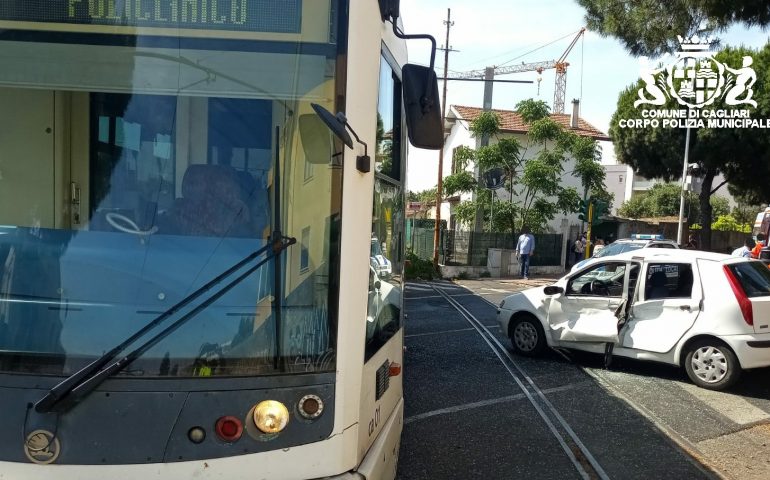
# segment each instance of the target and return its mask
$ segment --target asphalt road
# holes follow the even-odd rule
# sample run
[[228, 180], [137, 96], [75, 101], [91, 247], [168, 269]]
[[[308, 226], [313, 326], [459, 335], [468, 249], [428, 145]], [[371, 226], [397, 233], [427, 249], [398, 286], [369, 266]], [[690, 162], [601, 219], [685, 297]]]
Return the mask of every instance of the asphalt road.
[[[604, 369], [602, 356], [576, 352], [565, 352], [568, 360], [591, 377], [609, 394], [621, 399], [643, 416], [652, 422], [672, 440], [725, 477], [743, 480], [764, 479], [770, 478], [770, 369], [759, 369], [745, 372], [738, 385], [727, 392], [713, 392], [694, 386], [681, 369], [667, 365], [616, 358], [610, 369]], [[470, 298], [479, 299], [489, 307], [488, 319], [494, 318], [493, 307], [508, 294], [526, 288], [551, 284], [551, 279], [541, 278], [528, 281], [491, 279], [458, 281], [465, 289], [464, 295]]]
[[[514, 356], [514, 361], [536, 385], [601, 467], [606, 476], [582, 475], [554, 434], [509, 371], [477, 331], [436, 289], [449, 295], [492, 331], [506, 348], [511, 348], [508, 340], [501, 335], [495, 321], [495, 308], [484, 298], [450, 282], [408, 283], [405, 293], [405, 341], [407, 349], [404, 360], [405, 422], [399, 460], [398, 479], [525, 478], [530, 479], [607, 478], [629, 479], [668, 478], [715, 478], [714, 474], [675, 442], [644, 415], [606, 387], [601, 379], [587, 373], [582, 365], [553, 351], [535, 360]], [[504, 288], [518, 288], [522, 286], [488, 286], [478, 283], [477, 287], [504, 290], [493, 294], [505, 295]]]

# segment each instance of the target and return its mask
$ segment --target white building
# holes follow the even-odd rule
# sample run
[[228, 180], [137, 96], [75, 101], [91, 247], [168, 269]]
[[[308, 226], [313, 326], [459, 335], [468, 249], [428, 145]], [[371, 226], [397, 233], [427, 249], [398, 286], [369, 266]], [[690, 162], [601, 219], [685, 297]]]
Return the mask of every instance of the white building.
[[[469, 129], [470, 123], [482, 113], [483, 109], [474, 107], [451, 105], [445, 121], [445, 127], [448, 134], [444, 146], [443, 177], [456, 172], [456, 166], [453, 159], [457, 147], [464, 146], [474, 149], [478, 147], [477, 139], [472, 137]], [[551, 114], [550, 118], [577, 135], [590, 137], [605, 142], [610, 140], [608, 136], [583, 119], [578, 117], [579, 104], [574, 100], [572, 114]], [[507, 137], [514, 136], [525, 148], [528, 142], [527, 137], [529, 127], [517, 112], [508, 110], [493, 110], [501, 118], [501, 128], [500, 135]], [[570, 224], [579, 222], [576, 214], [558, 215], [547, 225], [550, 232], [567, 234]], [[574, 159], [568, 158], [564, 165], [563, 185], [566, 187], [573, 186], [581, 193], [582, 189], [579, 178], [573, 175]], [[451, 207], [458, 202], [446, 202], [442, 205], [441, 218], [447, 220], [451, 229], [455, 227]], [[541, 148], [531, 146], [524, 154], [524, 158], [536, 157]], [[501, 200], [507, 201], [508, 192], [502, 188], [496, 192]], [[457, 199], [461, 201], [471, 199], [471, 194], [465, 194]], [[490, 144], [494, 143], [496, 139], [490, 139]]]

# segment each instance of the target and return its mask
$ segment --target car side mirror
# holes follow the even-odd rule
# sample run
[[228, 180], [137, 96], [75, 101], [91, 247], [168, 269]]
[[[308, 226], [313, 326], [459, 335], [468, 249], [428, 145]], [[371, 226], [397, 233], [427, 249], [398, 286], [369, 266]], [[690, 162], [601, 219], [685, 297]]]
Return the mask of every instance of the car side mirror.
[[561, 287], [553, 285], [548, 286], [544, 287], [544, 291], [545, 295], [550, 295], [548, 296], [563, 294], [565, 290]]

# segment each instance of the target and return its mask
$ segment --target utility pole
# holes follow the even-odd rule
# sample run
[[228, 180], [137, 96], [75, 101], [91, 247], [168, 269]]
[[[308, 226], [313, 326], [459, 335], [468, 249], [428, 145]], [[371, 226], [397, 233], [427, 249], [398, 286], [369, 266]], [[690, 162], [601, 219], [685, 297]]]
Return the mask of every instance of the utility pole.
[[689, 126], [686, 131], [686, 135], [682, 176], [681, 180], [680, 205], [678, 223], [677, 242], [681, 247], [684, 243], [684, 213], [686, 197], [686, 182], [689, 159], [690, 129]]
[[[441, 238], [440, 233], [441, 211], [443, 192], [443, 166], [444, 148], [439, 149], [438, 174], [435, 223], [434, 230], [434, 247], [433, 264], [435, 268], [438, 268]], [[454, 23], [451, 19], [451, 9], [447, 8], [447, 19], [443, 22], [446, 26], [446, 41], [444, 47], [439, 49], [444, 51], [444, 79], [441, 106], [442, 104], [442, 114], [441, 118], [442, 126], [442, 137], [446, 115], [446, 105], [447, 83], [449, 52], [453, 51], [449, 45], [449, 38], [450, 30]]]

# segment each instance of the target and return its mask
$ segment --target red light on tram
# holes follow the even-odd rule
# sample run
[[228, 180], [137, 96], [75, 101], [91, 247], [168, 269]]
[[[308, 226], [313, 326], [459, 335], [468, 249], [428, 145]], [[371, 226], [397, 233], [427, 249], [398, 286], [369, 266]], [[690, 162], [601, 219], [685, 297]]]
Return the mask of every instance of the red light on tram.
[[216, 435], [222, 440], [229, 443], [239, 440], [243, 432], [243, 425], [240, 419], [232, 416], [223, 416], [217, 420], [215, 427]]
[[391, 362], [389, 366], [389, 376], [391, 377], [400, 375], [402, 370], [401, 364], [395, 362]]

